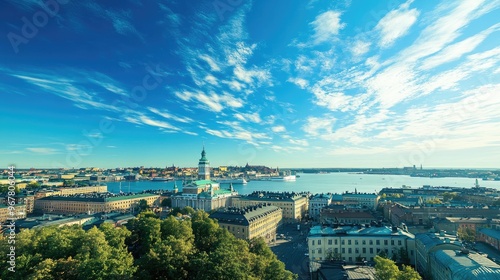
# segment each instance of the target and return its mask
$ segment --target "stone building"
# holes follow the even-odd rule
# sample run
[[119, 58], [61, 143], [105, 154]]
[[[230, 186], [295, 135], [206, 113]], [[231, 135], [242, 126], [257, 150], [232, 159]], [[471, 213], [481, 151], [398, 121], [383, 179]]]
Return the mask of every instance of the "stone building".
[[282, 218], [282, 209], [268, 203], [240, 208], [232, 207], [222, 208], [210, 215], [210, 217], [216, 219], [218, 222], [220, 227], [225, 228], [236, 237], [241, 239], [250, 240], [254, 238], [261, 237], [267, 242], [275, 241], [277, 228], [281, 224]]

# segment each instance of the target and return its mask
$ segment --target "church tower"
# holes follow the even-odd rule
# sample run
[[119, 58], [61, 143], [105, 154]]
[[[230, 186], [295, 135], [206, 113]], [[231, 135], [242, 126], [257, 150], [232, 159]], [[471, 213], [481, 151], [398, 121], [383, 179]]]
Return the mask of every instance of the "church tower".
[[206, 157], [206, 153], [203, 145], [203, 149], [201, 153], [201, 157], [199, 161], [198, 170], [198, 179], [201, 180], [210, 180], [210, 166], [209, 162]]

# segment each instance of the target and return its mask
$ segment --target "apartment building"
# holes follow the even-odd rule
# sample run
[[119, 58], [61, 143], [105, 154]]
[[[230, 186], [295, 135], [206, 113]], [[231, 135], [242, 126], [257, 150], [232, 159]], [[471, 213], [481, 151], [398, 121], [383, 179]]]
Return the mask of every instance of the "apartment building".
[[496, 249], [500, 251], [500, 230], [496, 229], [483, 228], [478, 231], [477, 236], [477, 240], [487, 243]]
[[43, 213], [66, 214], [78, 214], [85, 213], [89, 214], [100, 213], [105, 213], [113, 211], [133, 211], [134, 207], [139, 204], [140, 200], [146, 200], [148, 206], [159, 205], [159, 195], [146, 193], [129, 195], [112, 195], [108, 193], [101, 193], [99, 194], [85, 194], [65, 196], [51, 196], [35, 200], [35, 210], [43, 211]]
[[8, 220], [9, 219], [21, 219], [26, 218], [27, 211], [26, 210], [26, 204], [16, 204], [12, 206], [10, 206], [14, 208], [9, 208], [9, 206], [5, 205], [0, 205], [0, 223], [2, 223]]
[[232, 198], [232, 206], [240, 208], [262, 204], [264, 203], [279, 207], [283, 210], [283, 221], [288, 223], [301, 221], [305, 217], [308, 207], [308, 195], [305, 193], [283, 192], [252, 192], [254, 193], [244, 196], [237, 196]]
[[220, 209], [209, 216], [215, 219], [218, 221], [220, 227], [225, 228], [236, 237], [241, 239], [250, 240], [254, 238], [262, 237], [266, 242], [270, 242], [276, 238], [277, 227], [281, 224], [282, 218], [282, 209], [269, 203], [241, 208], [231, 207]]
[[368, 208], [372, 209], [376, 209], [378, 205], [379, 198], [380, 198], [378, 194], [372, 193], [359, 193], [356, 191], [353, 193], [347, 193], [343, 194], [343, 201], [346, 201], [355, 202], [361, 206], [365, 206]]
[[438, 233], [419, 233], [415, 235], [416, 263], [416, 270], [426, 279], [431, 279], [432, 272], [431, 271], [432, 260], [431, 259], [431, 254], [438, 251], [443, 250], [461, 250], [463, 246], [456, 236], [447, 234], [442, 231]]
[[316, 226], [311, 228], [308, 237], [308, 241], [309, 257], [311, 261], [318, 261], [330, 259], [342, 260], [347, 262], [368, 261], [373, 261], [375, 256], [385, 251], [389, 259], [403, 248], [408, 252], [408, 257], [413, 265], [415, 261], [415, 248], [414, 235], [399, 228], [379, 227], [345, 226], [335, 228]]
[[496, 280], [500, 280], [500, 266], [483, 255], [475, 253], [471, 253], [466, 250], [440, 250], [430, 254], [431, 272], [431, 279], [436, 280], [454, 280], [458, 279], [463, 280], [476, 280], [481, 279]]
[[315, 194], [309, 201], [309, 218], [310, 218], [317, 221], [320, 217], [321, 210], [325, 207], [329, 206], [332, 202], [332, 194]]
[[41, 198], [56, 195], [62, 196], [67, 195], [83, 194], [88, 193], [103, 193], [107, 192], [107, 186], [105, 185], [101, 185], [99, 186], [94, 186], [74, 187], [60, 188], [45, 190], [40, 191], [36, 192], [34, 196], [35, 200]]

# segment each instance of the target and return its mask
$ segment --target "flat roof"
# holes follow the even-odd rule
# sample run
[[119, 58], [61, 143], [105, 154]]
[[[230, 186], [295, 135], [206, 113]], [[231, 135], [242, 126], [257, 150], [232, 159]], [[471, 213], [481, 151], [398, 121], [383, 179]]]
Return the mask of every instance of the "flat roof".
[[475, 279], [494, 280], [500, 280], [500, 266], [486, 257], [482, 255], [474, 253], [466, 254], [451, 250], [439, 250], [433, 253], [437, 261], [438, 261], [445, 266], [450, 268], [453, 279], [460, 280], [471, 280]]
[[103, 196], [98, 196], [87, 194], [80, 195], [62, 196], [56, 195], [58, 196], [52, 196], [41, 198], [39, 200], [48, 201], [52, 200], [55, 201], [73, 201], [96, 202], [106, 202], [124, 200], [149, 197], [156, 196], [160, 196], [156, 194], [143, 193], [141, 194], [124, 195], [118, 196], [109, 196], [101, 195]]
[[262, 217], [267, 214], [275, 211], [280, 209], [279, 207], [270, 205], [258, 205], [242, 208], [238, 208], [232, 207], [221, 209], [210, 215], [210, 217], [218, 220], [219, 222], [224, 223], [238, 224], [245, 225], [249, 225], [249, 222], [255, 218]]
[[396, 232], [393, 232], [391, 228], [385, 226], [383, 227], [377, 227], [345, 226], [336, 228], [328, 227], [315, 226], [310, 229], [309, 235], [310, 237], [317, 236], [338, 236], [342, 235], [359, 236], [398, 236], [403, 237], [414, 238], [415, 236], [398, 228]]
[[479, 231], [484, 234], [494, 238], [498, 240], [500, 240], [500, 230], [491, 229], [487, 228], [484, 228]]

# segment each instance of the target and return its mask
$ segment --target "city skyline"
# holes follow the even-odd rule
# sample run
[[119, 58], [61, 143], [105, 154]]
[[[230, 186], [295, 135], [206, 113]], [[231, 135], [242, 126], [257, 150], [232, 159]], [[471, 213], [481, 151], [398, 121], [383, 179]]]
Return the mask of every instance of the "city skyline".
[[242, 166], [246, 164], [288, 168], [368, 167], [381, 168], [413, 166], [457, 168], [499, 168], [500, 164], [500, 58], [498, 10], [500, 1], [488, 1], [427, 3], [410, 1], [377, 2], [337, 1], [333, 3], [322, 1], [203, 1], [194, 3], [114, 1], [105, 3], [48, 0], [43, 7], [36, 1], [9, 1], [1, 11], [0, 72], [0, 90], [4, 99], [0, 106], [0, 159], [5, 168], [12, 163], [19, 168], [52, 168], [166, 166], [195, 167], [204, 145], [211, 166]]

